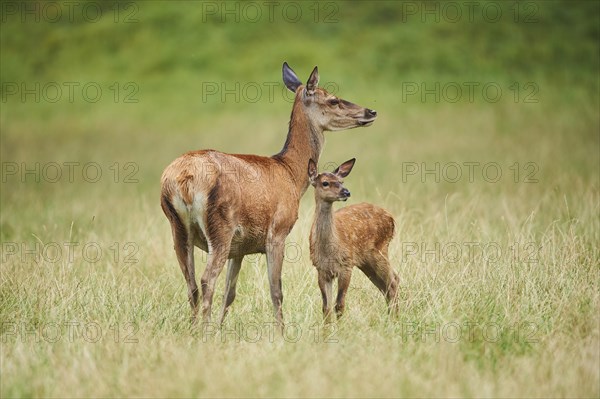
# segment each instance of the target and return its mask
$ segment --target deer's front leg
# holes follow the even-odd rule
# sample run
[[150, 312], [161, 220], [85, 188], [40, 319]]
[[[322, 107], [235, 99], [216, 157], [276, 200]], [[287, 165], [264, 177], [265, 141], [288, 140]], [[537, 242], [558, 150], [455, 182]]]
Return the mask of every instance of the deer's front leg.
[[318, 284], [321, 291], [323, 301], [323, 305], [322, 307], [324, 319], [326, 323], [330, 323], [332, 320], [333, 296], [333, 279], [329, 273], [323, 272], [319, 270], [318, 275]]
[[352, 273], [352, 269], [351, 268], [343, 270], [339, 275], [338, 278], [338, 291], [336, 303], [335, 307], [336, 313], [338, 320], [343, 315], [345, 308], [345, 300], [346, 294], [348, 290], [351, 278]]
[[284, 257], [285, 243], [284, 239], [276, 240], [268, 244], [266, 254], [270, 288], [271, 298], [273, 303], [275, 316], [277, 322], [280, 328], [283, 329], [283, 324], [282, 307], [283, 297], [281, 279], [282, 266]]

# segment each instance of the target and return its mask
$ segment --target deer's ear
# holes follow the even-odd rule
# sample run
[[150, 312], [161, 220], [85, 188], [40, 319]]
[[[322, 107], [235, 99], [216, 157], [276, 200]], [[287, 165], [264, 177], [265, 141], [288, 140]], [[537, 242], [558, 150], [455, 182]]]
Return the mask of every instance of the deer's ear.
[[337, 168], [335, 170], [333, 173], [338, 176], [342, 178], [344, 178], [349, 175], [355, 163], [355, 158], [353, 158], [343, 163]]
[[297, 88], [302, 84], [298, 78], [295, 73], [289, 66], [286, 61], [284, 62], [282, 68], [283, 81], [287, 88], [291, 91], [295, 93]]
[[318, 67], [316, 65], [308, 79], [306, 86], [307, 92], [307, 94], [312, 95], [316, 89], [318, 85], [319, 79]]
[[314, 186], [316, 182], [317, 172], [317, 166], [315, 162], [311, 159], [310, 159], [308, 163], [308, 175], [310, 183]]

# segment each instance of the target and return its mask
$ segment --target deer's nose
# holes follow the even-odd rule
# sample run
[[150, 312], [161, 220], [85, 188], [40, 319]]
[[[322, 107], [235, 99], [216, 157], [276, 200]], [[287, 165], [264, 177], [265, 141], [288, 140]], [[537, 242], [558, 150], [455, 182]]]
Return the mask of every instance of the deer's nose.
[[350, 191], [348, 189], [344, 188], [343, 190], [342, 188], [341, 195], [342, 197], [346, 198], [350, 197]]
[[366, 116], [371, 117], [375, 117], [377, 116], [377, 112], [374, 110], [370, 109], [366, 109]]

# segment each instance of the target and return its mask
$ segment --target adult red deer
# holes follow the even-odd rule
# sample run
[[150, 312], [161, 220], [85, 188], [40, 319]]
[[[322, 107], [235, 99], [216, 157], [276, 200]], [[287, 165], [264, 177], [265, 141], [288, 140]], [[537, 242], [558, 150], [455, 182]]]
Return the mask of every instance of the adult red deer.
[[212, 150], [204, 150], [189, 152], [174, 160], [164, 171], [161, 180], [161, 206], [171, 226], [176, 256], [188, 286], [188, 297], [192, 312], [192, 323], [197, 322], [199, 293], [195, 278], [194, 245], [208, 253], [206, 269], [201, 277], [203, 322], [210, 322], [215, 283], [225, 263], [229, 259], [221, 318], [222, 322], [235, 297], [237, 280], [243, 257], [249, 254], [266, 253], [271, 297], [277, 322], [283, 327], [281, 275], [286, 238], [297, 219], [299, 201], [309, 185], [306, 169], [309, 159], [318, 161], [324, 142], [324, 131], [335, 131], [370, 125], [376, 118], [376, 112], [341, 99], [316, 86], [319, 80], [318, 67], [314, 68], [306, 84], [302, 84], [292, 69], [284, 62], [283, 67], [283, 80], [286, 86], [295, 96], [286, 142], [279, 153], [270, 157], [253, 155], [227, 154]]

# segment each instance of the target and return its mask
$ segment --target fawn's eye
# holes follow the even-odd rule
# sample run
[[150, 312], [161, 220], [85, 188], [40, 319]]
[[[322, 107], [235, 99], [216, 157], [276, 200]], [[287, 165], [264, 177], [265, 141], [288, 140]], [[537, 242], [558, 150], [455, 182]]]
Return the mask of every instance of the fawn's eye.
[[330, 100], [329, 99], [328, 103], [333, 106], [335, 106], [339, 104], [340, 103], [339, 99], [335, 98]]
[[328, 187], [329, 186], [329, 182], [325, 181], [326, 182], [322, 182], [322, 186], [324, 187]]

